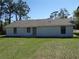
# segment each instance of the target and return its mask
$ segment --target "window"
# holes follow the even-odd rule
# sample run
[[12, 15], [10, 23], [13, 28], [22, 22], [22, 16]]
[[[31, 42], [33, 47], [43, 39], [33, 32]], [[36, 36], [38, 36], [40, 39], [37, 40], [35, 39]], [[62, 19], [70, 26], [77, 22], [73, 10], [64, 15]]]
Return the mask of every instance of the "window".
[[67, 27], [63, 26], [61, 28], [61, 34], [65, 34], [66, 32], [66, 28]]
[[18, 33], [17, 32], [17, 28], [14, 28], [14, 34]]
[[31, 29], [30, 27], [27, 27], [27, 33], [30, 33]]

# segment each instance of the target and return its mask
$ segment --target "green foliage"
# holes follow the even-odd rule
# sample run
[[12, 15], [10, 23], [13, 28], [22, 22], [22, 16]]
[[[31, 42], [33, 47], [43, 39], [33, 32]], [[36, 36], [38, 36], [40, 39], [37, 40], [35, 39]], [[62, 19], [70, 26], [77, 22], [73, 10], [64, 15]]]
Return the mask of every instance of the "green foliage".
[[79, 33], [78, 32], [74, 32], [75, 35], [79, 36]]
[[78, 8], [74, 11], [74, 15], [76, 18], [75, 22], [76, 26], [76, 29], [79, 29], [79, 7], [76, 7]]
[[76, 29], [73, 33], [74, 35], [79, 36], [79, 31], [77, 30]]
[[55, 11], [51, 13], [50, 18], [56, 18], [58, 13], [58, 11]]
[[60, 18], [68, 18], [69, 14], [69, 12], [64, 8], [65, 9], [60, 9], [60, 13], [59, 11], [58, 16]]
[[4, 4], [5, 5], [3, 0], [0, 0], [0, 20], [4, 12], [3, 9]]
[[13, 9], [14, 5], [13, 0], [4, 0], [5, 6], [6, 6], [4, 11], [6, 15], [7, 13], [8, 17], [9, 25], [11, 22], [12, 14], [14, 10]]
[[0, 19], [0, 34], [2, 34], [3, 30], [3, 23]]
[[2, 33], [3, 29], [3, 23], [1, 19], [1, 18], [3, 14], [3, 9], [2, 11], [3, 3], [3, 2], [4, 1], [0, 0], [0, 35]]
[[[27, 16], [27, 14], [29, 13], [30, 9], [26, 2], [22, 1], [22, 0], [18, 0], [18, 2], [14, 2], [14, 0], [0, 0], [0, 29], [2, 29], [3, 28], [3, 23], [2, 22], [3, 20], [5, 20], [5, 22], [4, 25], [10, 24], [12, 20], [11, 18], [12, 18], [12, 15], [14, 15], [15, 14], [16, 15], [16, 22], [18, 20], [18, 17], [19, 17], [19, 20], [22, 20], [22, 18], [23, 16]], [[2, 17], [4, 18], [1, 20]], [[14, 16], [13, 16], [14, 17]]]
[[16, 5], [17, 9], [17, 12], [19, 16], [19, 20], [22, 20], [22, 16], [27, 16], [28, 12], [29, 14], [30, 9], [26, 2], [21, 1], [23, 0], [18, 0], [17, 7]]
[[[4, 17], [4, 15], [7, 15], [7, 16], [5, 16], [5, 20], [8, 19], [9, 22], [9, 25], [11, 23], [11, 19], [13, 14], [15, 14], [16, 15], [16, 20], [18, 20], [17, 17], [19, 17], [19, 20], [22, 20], [22, 18], [23, 16], [27, 16], [27, 14], [29, 13], [30, 9], [26, 2], [22, 1], [22, 0], [18, 0], [18, 2], [14, 2], [14, 0], [0, 0], [0, 19], [3, 16]], [[7, 18], [6, 18], [7, 17]]]
[[55, 17], [60, 18], [68, 18], [69, 14], [68, 10], [64, 8], [65, 9], [60, 9], [59, 11], [55, 11], [51, 13], [50, 18], [57, 18]]

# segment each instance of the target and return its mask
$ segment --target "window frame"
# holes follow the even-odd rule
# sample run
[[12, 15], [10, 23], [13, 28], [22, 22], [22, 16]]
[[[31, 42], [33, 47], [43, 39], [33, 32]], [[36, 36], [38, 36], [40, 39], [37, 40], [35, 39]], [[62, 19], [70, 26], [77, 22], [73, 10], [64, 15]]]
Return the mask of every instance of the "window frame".
[[17, 28], [15, 28], [17, 27], [13, 28], [13, 33], [16, 34], [17, 34]]
[[29, 27], [27, 27], [27, 33], [30, 33], [31, 32], [31, 28]]
[[66, 26], [61, 26], [61, 34], [66, 34]]

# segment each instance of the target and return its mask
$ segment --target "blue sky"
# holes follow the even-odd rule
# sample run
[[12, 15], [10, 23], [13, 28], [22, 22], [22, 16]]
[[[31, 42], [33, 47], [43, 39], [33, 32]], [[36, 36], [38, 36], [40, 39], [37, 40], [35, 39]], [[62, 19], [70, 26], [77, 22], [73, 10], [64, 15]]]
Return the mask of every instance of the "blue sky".
[[[29, 14], [28, 15], [32, 18], [48, 18], [51, 12], [58, 10], [62, 8], [66, 8], [70, 13], [71, 14], [73, 14], [73, 12], [77, 7], [79, 4], [79, 0], [27, 0], [28, 6], [29, 4], [29, 6], [31, 10]], [[27, 1], [25, 0], [23, 0], [25, 1]]]

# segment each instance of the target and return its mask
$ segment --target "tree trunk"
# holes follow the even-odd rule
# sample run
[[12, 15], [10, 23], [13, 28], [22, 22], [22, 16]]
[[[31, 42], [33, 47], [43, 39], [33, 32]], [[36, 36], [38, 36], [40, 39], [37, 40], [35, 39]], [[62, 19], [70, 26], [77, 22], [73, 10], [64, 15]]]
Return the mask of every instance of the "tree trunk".
[[19, 15], [19, 21], [23, 20], [21, 19], [21, 15]]
[[16, 21], [18, 21], [17, 14], [15, 15], [16, 17]]
[[3, 25], [1, 19], [0, 21], [0, 32], [4, 31], [3, 30]]
[[11, 22], [11, 13], [9, 13], [9, 25]]

